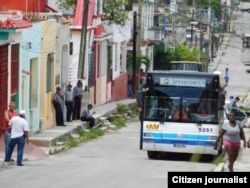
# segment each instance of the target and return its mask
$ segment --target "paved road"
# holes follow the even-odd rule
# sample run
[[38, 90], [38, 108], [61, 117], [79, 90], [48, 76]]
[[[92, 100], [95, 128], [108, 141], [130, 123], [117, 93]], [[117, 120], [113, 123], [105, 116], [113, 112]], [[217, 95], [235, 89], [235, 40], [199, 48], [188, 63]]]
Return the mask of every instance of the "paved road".
[[234, 13], [238, 18], [235, 22], [234, 29], [236, 33], [236, 35], [231, 35], [230, 41], [228, 45], [222, 46], [219, 48], [224, 48], [225, 50], [224, 56], [221, 58], [221, 62], [220, 62], [217, 67], [217, 71], [218, 70], [222, 72], [224, 77], [225, 67], [227, 63], [229, 67], [229, 83], [227, 89], [226, 87], [227, 93], [227, 97], [232, 96], [240, 96], [240, 97], [245, 103], [249, 103], [246, 99], [246, 95], [247, 96], [249, 92], [250, 84], [249, 80], [250, 78], [250, 74], [246, 74], [246, 69], [248, 68], [242, 61], [243, 58], [246, 61], [250, 61], [250, 49], [242, 48], [242, 39], [236, 36], [239, 36], [241, 32], [250, 32], [250, 28], [245, 26], [244, 23], [248, 22], [250, 18], [250, 14], [246, 13], [236, 12]]
[[[139, 150], [139, 122], [136, 120], [129, 123], [128, 126], [116, 132], [111, 132], [100, 138], [83, 144], [78, 147], [61, 153], [57, 155], [53, 155], [46, 159], [27, 161], [24, 167], [10, 166], [4, 168], [0, 168], [1, 175], [0, 180], [2, 187], [20, 188], [33, 188], [31, 187], [42, 188], [46, 187], [51, 188], [85, 187], [101, 188], [135, 188], [142, 187], [146, 188], [159, 187], [167, 187], [167, 171], [212, 171], [215, 166], [207, 161], [197, 162], [190, 162], [190, 157], [180, 157], [180, 155], [174, 156], [159, 160], [148, 160], [145, 152]], [[224, 72], [225, 64], [228, 63], [229, 67], [230, 82], [227, 88], [228, 96], [233, 95], [239, 95], [242, 99], [246, 96], [249, 90], [250, 86], [249, 78], [250, 74], [245, 74], [245, 65], [241, 63], [242, 50], [240, 46], [242, 41], [236, 37], [232, 37], [228, 46], [224, 46], [225, 50], [225, 54], [218, 65], [217, 70]]]
[[136, 118], [124, 128], [118, 131], [110, 132], [103, 136], [95, 140], [90, 141], [79, 146], [61, 153], [42, 160], [36, 160], [24, 162], [24, 167], [10, 166], [0, 169], [1, 176], [0, 177], [1, 187], [22, 188], [42, 188], [46, 187], [51, 188], [88, 187], [97, 188], [136, 188], [141, 187], [145, 188], [160, 187], [167, 187], [167, 171], [212, 171], [216, 166], [204, 160], [201, 162], [191, 162], [189, 157], [171, 156], [157, 160], [149, 160], [145, 152], [139, 150], [139, 123]]

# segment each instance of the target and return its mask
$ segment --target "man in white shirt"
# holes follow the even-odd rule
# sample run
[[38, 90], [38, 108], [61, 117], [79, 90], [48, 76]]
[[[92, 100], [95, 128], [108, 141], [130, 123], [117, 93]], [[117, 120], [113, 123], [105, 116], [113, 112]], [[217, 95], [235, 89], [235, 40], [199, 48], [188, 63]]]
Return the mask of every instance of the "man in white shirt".
[[25, 111], [23, 110], [22, 109], [19, 113], [19, 115], [12, 118], [9, 122], [9, 126], [11, 126], [11, 137], [7, 153], [5, 158], [5, 162], [10, 162], [11, 157], [14, 149], [17, 144], [17, 166], [23, 166], [22, 162], [23, 158], [24, 147], [25, 145], [25, 139], [27, 144], [29, 143], [29, 137], [28, 133], [29, 129], [28, 124], [25, 118]]

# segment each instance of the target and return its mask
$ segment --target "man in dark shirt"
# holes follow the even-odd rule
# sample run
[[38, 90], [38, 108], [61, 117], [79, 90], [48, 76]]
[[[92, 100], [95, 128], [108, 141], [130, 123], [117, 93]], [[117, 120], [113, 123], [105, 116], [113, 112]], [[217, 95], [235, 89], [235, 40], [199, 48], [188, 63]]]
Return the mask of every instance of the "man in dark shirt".
[[72, 86], [73, 85], [69, 84], [67, 89], [64, 93], [65, 97], [66, 113], [66, 118], [67, 122], [71, 122], [72, 121], [71, 118], [73, 111], [73, 103], [74, 105], [73, 96]]
[[74, 104], [73, 111], [73, 120], [75, 120], [80, 119], [81, 111], [81, 103], [83, 95], [82, 84], [81, 80], [78, 80], [77, 84], [73, 89]]
[[65, 126], [64, 123], [63, 113], [62, 106], [64, 98], [63, 94], [61, 93], [61, 89], [62, 88], [58, 87], [56, 88], [56, 92], [53, 97], [53, 102], [56, 114], [56, 122], [57, 126]]

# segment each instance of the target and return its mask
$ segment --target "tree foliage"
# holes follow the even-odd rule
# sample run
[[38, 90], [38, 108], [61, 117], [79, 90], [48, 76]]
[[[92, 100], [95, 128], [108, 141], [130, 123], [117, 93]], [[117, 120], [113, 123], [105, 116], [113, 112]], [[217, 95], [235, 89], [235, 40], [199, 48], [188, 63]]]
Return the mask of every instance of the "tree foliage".
[[[125, 25], [127, 20], [129, 19], [128, 13], [129, 12], [125, 10], [125, 6], [128, 1], [122, 0], [103, 0], [103, 9], [104, 15], [103, 20], [106, 20], [110, 24]], [[57, 4], [60, 9], [68, 10], [72, 9], [75, 10], [77, 5], [77, 0], [57, 0]]]
[[144, 64], [146, 68], [146, 72], [147, 72], [151, 64], [151, 61], [149, 57], [145, 55], [139, 55], [137, 58], [137, 64], [138, 68], [141, 68], [141, 64]]
[[[151, 64], [151, 61], [149, 57], [145, 55], [140, 55], [136, 57], [136, 64], [137, 68], [139, 68], [140, 69], [142, 64], [144, 64], [146, 69], [146, 71], [150, 68]], [[133, 55], [131, 53], [127, 53], [127, 69], [133, 66]]]
[[174, 49], [172, 48], [167, 48], [166, 52], [159, 52], [155, 55], [154, 60], [154, 70], [169, 70], [170, 65], [169, 64], [170, 61], [190, 61], [199, 62], [199, 61], [203, 62], [207, 62], [209, 59], [209, 57], [207, 53], [201, 52], [195, 48], [191, 49], [185, 44], [177, 44]]
[[213, 15], [217, 18], [220, 18], [221, 16], [221, 10], [220, 1], [216, 0], [196, 0], [196, 3], [197, 9], [207, 9], [210, 5], [211, 7], [211, 9], [214, 10], [214, 14], [216, 15]]
[[129, 17], [128, 16], [128, 11], [125, 10], [125, 0], [104, 0], [104, 5], [103, 9], [104, 15], [103, 20], [109, 21], [107, 22], [110, 24], [125, 25]]
[[70, 10], [71, 9], [75, 10], [75, 8], [76, 10], [77, 0], [57, 0], [56, 4], [57, 4], [60, 9]]

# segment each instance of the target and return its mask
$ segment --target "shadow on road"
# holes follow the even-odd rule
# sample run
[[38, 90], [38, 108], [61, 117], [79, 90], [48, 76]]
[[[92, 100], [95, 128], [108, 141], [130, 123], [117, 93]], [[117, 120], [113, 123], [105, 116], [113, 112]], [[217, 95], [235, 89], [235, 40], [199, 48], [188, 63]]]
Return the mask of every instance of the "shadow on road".
[[207, 155], [196, 154], [180, 153], [171, 153], [165, 152], [160, 154], [159, 154], [156, 160], [164, 160], [179, 161], [183, 161], [196, 162], [205, 163], [209, 163], [213, 162], [213, 161], [216, 157], [217, 156]]

